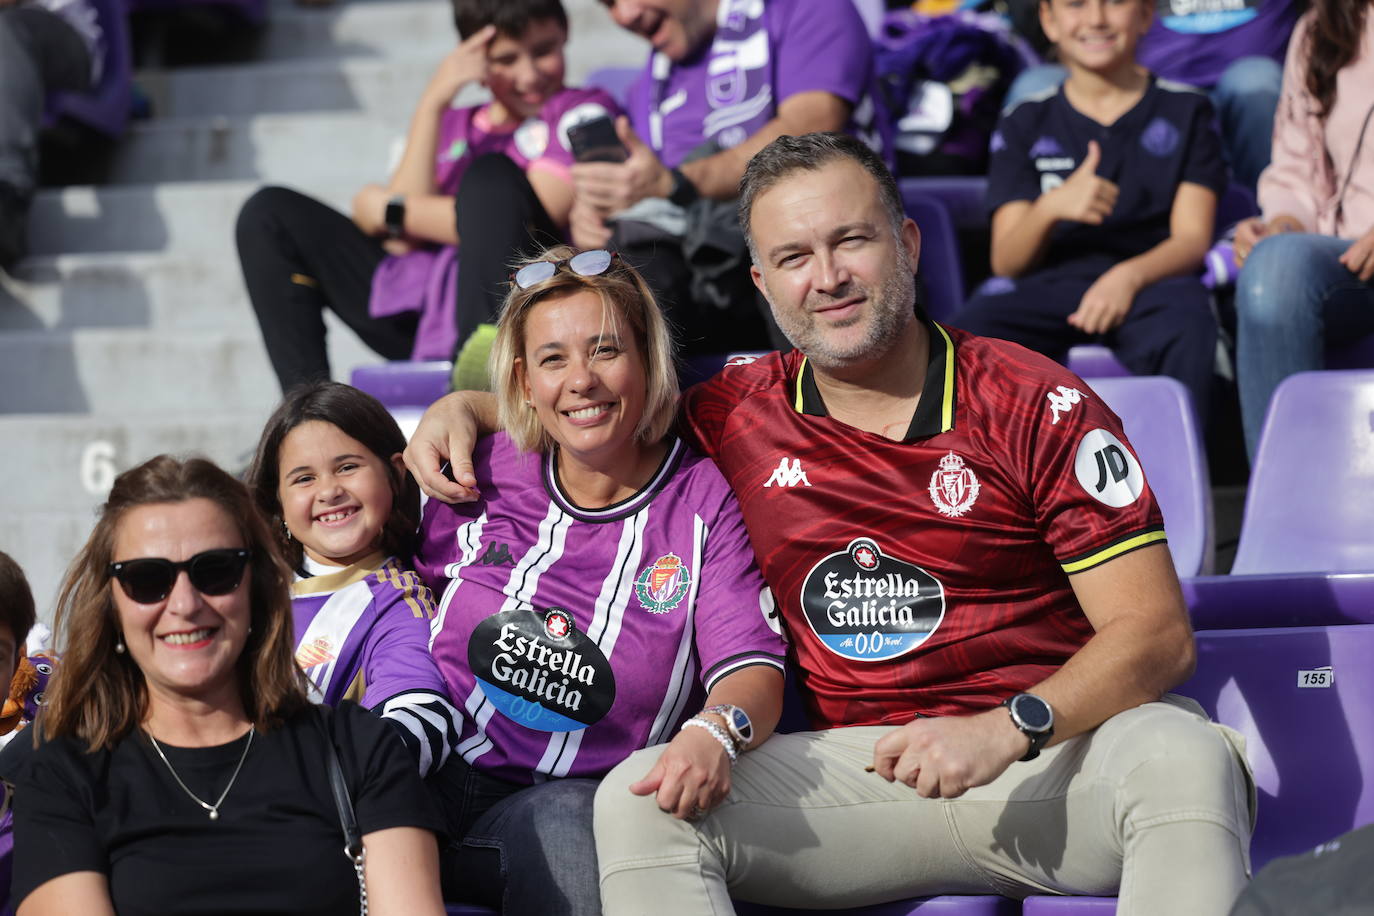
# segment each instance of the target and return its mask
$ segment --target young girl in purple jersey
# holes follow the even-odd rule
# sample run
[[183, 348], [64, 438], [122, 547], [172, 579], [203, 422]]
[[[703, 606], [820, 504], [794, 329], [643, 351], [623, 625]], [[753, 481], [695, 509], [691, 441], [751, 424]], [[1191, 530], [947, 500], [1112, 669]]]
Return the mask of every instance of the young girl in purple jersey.
[[449, 755], [458, 714], [449, 702], [446, 687], [428, 649], [429, 622], [434, 610], [429, 591], [408, 567], [419, 516], [419, 492], [400, 461], [406, 438], [385, 408], [370, 395], [342, 383], [322, 382], [293, 389], [268, 421], [249, 474], [257, 505], [272, 522], [281, 548], [298, 576], [291, 588], [297, 661], [312, 684], [312, 698], [332, 706], [345, 699], [356, 701], [393, 723], [417, 758], [422, 776], [438, 771]]
[[456, 506], [432, 501], [426, 510], [415, 566], [442, 596], [430, 648], [464, 717], [455, 753], [439, 784], [450, 804], [450, 832], [465, 841], [450, 853], [456, 868], [468, 869], [477, 849], [499, 847], [510, 862], [501, 904], [504, 912], [577, 916], [601, 912], [592, 826], [592, 799], [602, 776], [636, 749], [665, 743], [661, 759], [631, 788], [677, 818], [697, 818], [727, 798], [734, 759], [767, 739], [779, 717], [785, 645], [732, 492], [711, 460], [693, 452], [671, 432], [679, 394], [667, 324], [642, 277], [611, 252], [560, 247], [524, 264], [514, 276], [493, 347], [490, 367], [506, 432], [484, 440], [473, 457], [483, 490], [475, 502]]

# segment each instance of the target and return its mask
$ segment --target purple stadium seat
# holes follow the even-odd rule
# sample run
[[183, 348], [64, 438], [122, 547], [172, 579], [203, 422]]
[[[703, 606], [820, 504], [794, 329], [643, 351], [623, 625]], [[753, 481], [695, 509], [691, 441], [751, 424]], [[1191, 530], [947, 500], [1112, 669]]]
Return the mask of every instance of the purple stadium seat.
[[941, 896], [932, 898], [912, 899], [849, 909], [798, 910], [778, 908], [740, 902], [736, 902], [736, 912], [742, 916], [840, 916], [1012, 916], [1020, 911], [1016, 901], [996, 896]]
[[[1258, 792], [1258, 818], [1251, 846], [1252, 865], [1257, 869], [1275, 858], [1304, 851], [1353, 828], [1374, 822], [1374, 689], [1374, 624], [1197, 632], [1198, 673], [1175, 692], [1195, 698], [1213, 718], [1244, 734]], [[1076, 916], [1113, 913], [1114, 901], [1100, 898], [1030, 897], [1024, 903], [1025, 916]]]
[[351, 385], [372, 395], [389, 408], [408, 407], [424, 408], [447, 393], [452, 365], [449, 361], [396, 361], [380, 365], [362, 366], [354, 369], [351, 376]]
[[1091, 916], [1111, 916], [1116, 912], [1117, 898], [1090, 897], [1032, 896], [1023, 900], [1022, 916]]
[[484, 907], [475, 905], [463, 904], [454, 904], [450, 903], [445, 906], [447, 916], [501, 916], [500, 912]]
[[1201, 576], [1182, 580], [1183, 593], [1195, 629], [1231, 629], [1337, 625], [1374, 622], [1374, 573], [1285, 573], [1272, 575]]
[[915, 221], [921, 232], [921, 250], [918, 270], [925, 284], [927, 310], [930, 317], [938, 321], [948, 321], [960, 308], [965, 298], [957, 236], [947, 208], [938, 197], [931, 196], [903, 188], [903, 205], [907, 215]]
[[1118, 361], [1115, 355], [1108, 347], [1097, 344], [1081, 344], [1070, 348], [1066, 362], [1067, 368], [1080, 377], [1089, 380], [1130, 377], [1132, 373]]
[[984, 204], [987, 182], [985, 176], [942, 176], [936, 177], [903, 178], [899, 180], [899, 187], [904, 201], [913, 196], [937, 199], [944, 205], [956, 229], [974, 228], [979, 229], [988, 227], [988, 217]]
[[1214, 537], [1209, 481], [1205, 456], [1189, 394], [1182, 384], [1173, 379], [1159, 376], [1121, 378], [1105, 378], [1092, 381], [1093, 389], [1121, 418], [1163, 512], [1173, 561], [1180, 578], [1208, 573], [1212, 570]]
[[1198, 632], [1198, 673], [1177, 691], [1198, 700], [1215, 719], [1243, 733], [1259, 794], [1258, 819], [1251, 849], [1256, 869], [1278, 856], [1298, 853], [1358, 826], [1374, 822], [1374, 676], [1374, 624], [1327, 627], [1284, 628]]
[[131, 49], [125, 0], [91, 0], [105, 39], [106, 54], [103, 74], [100, 83], [88, 93], [55, 92], [46, 102], [45, 122], [50, 124], [61, 118], [69, 118], [113, 138], [122, 136], [129, 118], [132, 99]]
[[1374, 572], [1374, 370], [1299, 373], [1282, 382], [1272, 398], [1253, 467], [1233, 574], [1300, 572]]

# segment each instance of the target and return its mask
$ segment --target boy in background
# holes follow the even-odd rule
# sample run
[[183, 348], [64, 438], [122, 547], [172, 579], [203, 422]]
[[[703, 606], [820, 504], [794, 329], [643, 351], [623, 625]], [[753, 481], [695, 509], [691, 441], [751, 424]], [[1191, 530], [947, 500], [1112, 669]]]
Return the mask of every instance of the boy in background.
[[[17, 667], [23, 640], [33, 628], [36, 620], [34, 599], [29, 585], [21, 567], [7, 554], [0, 551], [0, 682], [6, 695]], [[13, 822], [10, 806], [9, 772], [7, 768], [2, 777], [7, 781], [0, 783], [0, 908], [8, 911], [12, 876]], [[22, 763], [27, 757], [20, 755], [13, 762]]]
[[1188, 388], [1201, 419], [1210, 402], [1217, 333], [1209, 297], [1197, 274], [1212, 239], [1217, 199], [1226, 187], [1227, 175], [1207, 96], [1189, 87], [1158, 80], [1135, 60], [1135, 47], [1150, 25], [1154, 9], [1148, 0], [1041, 0], [1040, 23], [1069, 72], [1064, 84], [1031, 97], [1004, 114], [992, 138], [987, 205], [992, 214], [991, 268], [995, 276], [975, 294], [952, 324], [976, 334], [1011, 340], [1063, 362], [1072, 344], [1104, 342], [1133, 373], [1172, 375]]

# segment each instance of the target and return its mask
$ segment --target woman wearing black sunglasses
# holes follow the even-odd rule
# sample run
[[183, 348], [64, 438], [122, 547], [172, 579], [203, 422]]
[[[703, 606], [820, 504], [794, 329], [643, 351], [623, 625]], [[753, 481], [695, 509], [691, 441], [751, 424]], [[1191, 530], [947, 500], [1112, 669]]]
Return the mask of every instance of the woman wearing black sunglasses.
[[[54, 681], [40, 725], [44, 738], [17, 779], [14, 898], [21, 914], [234, 912], [357, 913], [363, 898], [373, 913], [442, 913], [434, 831], [438, 825], [405, 748], [385, 723], [350, 704], [325, 713], [307, 702], [302, 675], [294, 662], [288, 571], [244, 486], [206, 460], [157, 457], [119, 476], [89, 540], [74, 562], [60, 592], [56, 623], [64, 648], [64, 667]], [[343, 832], [328, 774], [332, 755], [340, 764], [366, 850], [362, 873], [341, 853]]]

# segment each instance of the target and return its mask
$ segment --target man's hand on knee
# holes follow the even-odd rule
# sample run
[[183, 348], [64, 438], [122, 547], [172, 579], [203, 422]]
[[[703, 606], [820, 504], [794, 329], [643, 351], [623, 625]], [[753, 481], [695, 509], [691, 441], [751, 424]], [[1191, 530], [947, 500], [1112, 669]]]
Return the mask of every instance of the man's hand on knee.
[[992, 782], [1028, 751], [1028, 739], [1016, 727], [1005, 710], [999, 707], [976, 715], [917, 719], [879, 739], [874, 748], [874, 769], [884, 780], [901, 782], [914, 788], [920, 796], [930, 798], [957, 798], [969, 789]]

